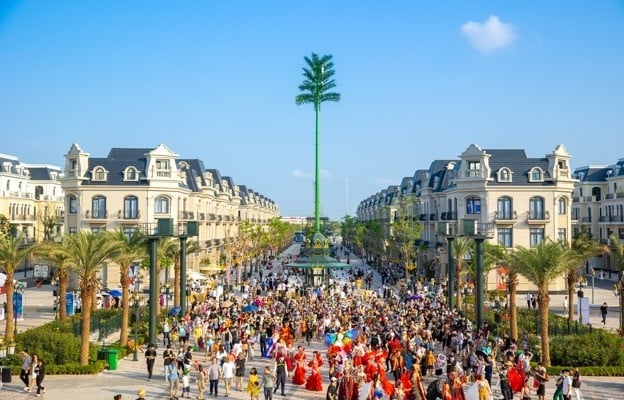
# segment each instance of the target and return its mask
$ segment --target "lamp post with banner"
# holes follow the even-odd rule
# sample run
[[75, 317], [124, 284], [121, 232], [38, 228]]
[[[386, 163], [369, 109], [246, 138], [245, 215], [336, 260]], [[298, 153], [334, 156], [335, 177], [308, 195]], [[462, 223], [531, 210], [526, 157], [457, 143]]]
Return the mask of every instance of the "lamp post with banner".
[[24, 314], [24, 294], [25, 284], [21, 282], [17, 282], [14, 289], [13, 296], [13, 310], [14, 326], [14, 337], [17, 336], [18, 330], [18, 320], [23, 320]]

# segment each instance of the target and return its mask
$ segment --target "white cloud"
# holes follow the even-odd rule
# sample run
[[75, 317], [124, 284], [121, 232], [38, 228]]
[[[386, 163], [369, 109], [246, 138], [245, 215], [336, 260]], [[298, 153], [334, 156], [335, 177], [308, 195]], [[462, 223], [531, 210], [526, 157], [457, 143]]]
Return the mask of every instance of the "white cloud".
[[[293, 170], [292, 170], [290, 174], [293, 178], [300, 179], [314, 178], [314, 173], [312, 172], [303, 171], [303, 170], [297, 168]], [[333, 178], [332, 177], [331, 173], [327, 170], [322, 169], [321, 168], [320, 173], [321, 178], [329, 179]]]
[[483, 53], [490, 53], [507, 47], [516, 39], [515, 30], [512, 24], [502, 22], [497, 16], [493, 15], [486, 19], [483, 23], [479, 22], [470, 21], [462, 25], [460, 31], [462, 35], [467, 37], [471, 46]]

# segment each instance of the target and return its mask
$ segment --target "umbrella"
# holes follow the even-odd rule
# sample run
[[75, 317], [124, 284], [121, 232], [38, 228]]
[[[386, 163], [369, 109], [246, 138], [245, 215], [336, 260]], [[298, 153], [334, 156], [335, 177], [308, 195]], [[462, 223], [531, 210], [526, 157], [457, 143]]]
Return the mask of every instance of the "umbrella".
[[245, 312], [249, 313], [250, 312], [254, 312], [258, 311], [258, 307], [257, 305], [252, 303], [252, 304], [247, 305], [242, 308], [242, 311]]
[[120, 297], [122, 296], [122, 292], [121, 291], [117, 289], [112, 289], [114, 290], [109, 290], [108, 294], [113, 297]]
[[169, 312], [170, 315], [174, 316], [180, 313], [181, 309], [181, 307], [179, 306], [174, 306]]

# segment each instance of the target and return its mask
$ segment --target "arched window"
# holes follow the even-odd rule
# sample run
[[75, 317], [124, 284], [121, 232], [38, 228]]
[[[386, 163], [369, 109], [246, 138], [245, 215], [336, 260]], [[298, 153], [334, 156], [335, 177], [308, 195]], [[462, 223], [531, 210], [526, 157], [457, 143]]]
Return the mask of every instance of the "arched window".
[[512, 220], [512, 199], [507, 196], [503, 196], [498, 199], [497, 204], [497, 219], [504, 220]]
[[136, 168], [132, 167], [128, 167], [126, 170], [126, 174], [125, 179], [127, 181], [136, 181], [138, 178], [137, 172]]
[[499, 172], [499, 181], [502, 182], [510, 182], [511, 180], [511, 176], [510, 172], [508, 168], [502, 168]]
[[558, 199], [558, 213], [561, 214], [567, 214], [567, 202], [565, 198], [563, 197], [562, 197]]
[[98, 181], [105, 181], [106, 179], [106, 172], [103, 167], [98, 167], [94, 169], [93, 174], [93, 180]]
[[72, 194], [69, 198], [69, 207], [68, 205], [69, 213], [72, 214], [76, 214], [78, 211], [78, 205], [77, 196], [73, 195]]
[[155, 199], [154, 208], [154, 212], [157, 214], [167, 214], [170, 212], [169, 209], [169, 199], [164, 196], [160, 196]]
[[126, 196], [124, 199], [124, 219], [137, 219], [138, 217], [138, 198], [135, 196]]
[[466, 214], [480, 214], [481, 212], [481, 205], [480, 198], [476, 197], [468, 197], [466, 201]]
[[533, 182], [539, 182], [543, 180], [542, 175], [542, 171], [541, 169], [536, 167], [531, 170], [530, 180]]
[[540, 220], [545, 220], [544, 202], [544, 198], [535, 196], [530, 199], [529, 210], [529, 219]]
[[106, 197], [99, 195], [92, 198], [92, 218], [97, 219], [103, 219], [107, 218], [106, 203]]

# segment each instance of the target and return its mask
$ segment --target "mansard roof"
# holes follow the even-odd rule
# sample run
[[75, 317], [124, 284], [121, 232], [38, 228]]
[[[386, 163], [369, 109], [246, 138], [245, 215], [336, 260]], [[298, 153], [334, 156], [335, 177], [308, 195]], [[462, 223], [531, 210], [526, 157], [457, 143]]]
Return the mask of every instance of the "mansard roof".
[[[547, 158], [531, 158], [527, 157], [525, 151], [520, 149], [509, 149], [503, 150], [496, 149], [492, 150], [483, 150], [490, 155], [489, 164], [491, 168], [491, 175], [492, 181], [488, 182], [488, 185], [516, 186], [519, 185], [535, 185], [539, 184], [546, 185], [553, 185], [546, 179], [551, 178], [549, 170], [549, 163]], [[497, 178], [497, 172], [504, 167], [508, 168], [512, 172], [511, 177], [511, 182], [499, 182]], [[529, 177], [530, 171], [536, 167], [540, 168], [544, 174], [542, 182], [530, 182]]]

